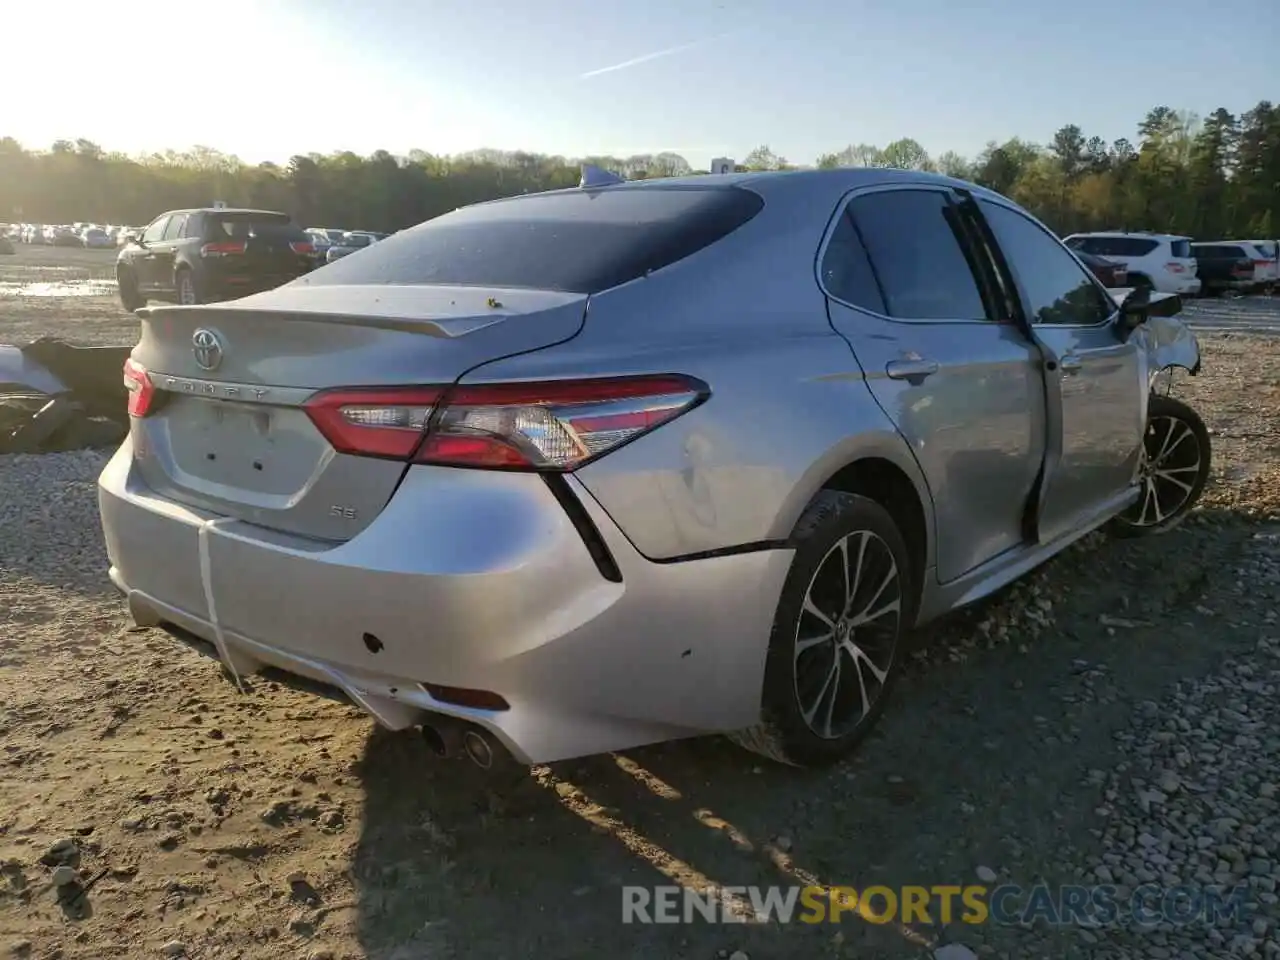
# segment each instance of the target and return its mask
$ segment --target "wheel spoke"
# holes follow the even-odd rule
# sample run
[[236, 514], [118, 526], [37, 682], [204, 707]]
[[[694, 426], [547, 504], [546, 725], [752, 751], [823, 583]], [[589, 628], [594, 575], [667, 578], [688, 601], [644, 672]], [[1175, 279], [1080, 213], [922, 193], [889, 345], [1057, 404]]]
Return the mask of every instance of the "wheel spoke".
[[[831, 703], [834, 704], [835, 694], [838, 689], [838, 680], [840, 669], [840, 657], [837, 652], [823, 682], [810, 707], [803, 711], [803, 715], [807, 724], [812, 725], [817, 714], [827, 696], [828, 691], [832, 690]], [[827, 729], [830, 730], [830, 710], [828, 710], [827, 723]]]
[[900, 602], [896, 598], [880, 609], [873, 610], [874, 606], [884, 593], [891, 583], [897, 579], [897, 568], [891, 559], [889, 570], [877, 589], [859, 613], [855, 614], [851, 619], [852, 624], [856, 626], [877, 619], [885, 614], [899, 608]]
[[1160, 455], [1156, 460], [1157, 465], [1164, 462], [1186, 439], [1193, 436], [1192, 431], [1184, 424], [1179, 423], [1170, 428], [1169, 438], [1176, 433], [1178, 438], [1170, 442], [1166, 437], [1166, 443]]
[[1182, 480], [1172, 475], [1172, 471], [1166, 471], [1156, 470], [1154, 476], [1166, 482], [1171, 483], [1188, 493], [1193, 489], [1193, 485]]
[[869, 535], [865, 530], [859, 536], [859, 543], [855, 565], [852, 576], [846, 578], [846, 589], [844, 611], [846, 616], [851, 611], [861, 582], [863, 567]]
[[834, 632], [828, 631], [813, 637], [802, 639], [798, 639], [795, 646], [795, 656], [798, 661], [801, 654], [818, 645], [825, 643], [830, 643], [834, 638]]
[[815, 604], [810, 594], [806, 594], [803, 606], [803, 611], [816, 618], [822, 622], [830, 631], [834, 632], [835, 628], [834, 620], [829, 616], [821, 611]]

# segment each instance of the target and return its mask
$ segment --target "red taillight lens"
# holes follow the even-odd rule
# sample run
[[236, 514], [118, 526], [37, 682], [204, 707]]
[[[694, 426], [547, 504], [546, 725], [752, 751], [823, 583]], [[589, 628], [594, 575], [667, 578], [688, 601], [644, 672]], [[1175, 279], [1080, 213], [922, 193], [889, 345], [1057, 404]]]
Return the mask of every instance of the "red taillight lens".
[[1167, 270], [1172, 273], [1178, 274], [1186, 272], [1187, 269], [1185, 265], [1177, 262], [1170, 262], [1165, 265]]
[[290, 242], [290, 247], [296, 254], [307, 255], [314, 253], [315, 249], [313, 243], [302, 241]]
[[[708, 395], [708, 388], [701, 382], [677, 374], [568, 381], [512, 383], [477, 386], [325, 391], [308, 400], [306, 409], [319, 430], [339, 452], [443, 465], [523, 470], [569, 471], [685, 413]], [[424, 440], [423, 427], [430, 424]]]
[[144, 417], [148, 414], [155, 392], [154, 387], [144, 367], [131, 359], [126, 359], [123, 370], [123, 381], [128, 393], [128, 414], [133, 417]]
[[305, 408], [312, 421], [335, 449], [341, 453], [397, 459], [408, 459], [420, 445], [424, 429], [443, 391], [437, 387], [420, 388], [360, 389], [328, 391], [315, 395], [306, 403]]
[[246, 253], [247, 245], [245, 241], [209, 242], [201, 246], [200, 253], [201, 257], [216, 257], [240, 255]]

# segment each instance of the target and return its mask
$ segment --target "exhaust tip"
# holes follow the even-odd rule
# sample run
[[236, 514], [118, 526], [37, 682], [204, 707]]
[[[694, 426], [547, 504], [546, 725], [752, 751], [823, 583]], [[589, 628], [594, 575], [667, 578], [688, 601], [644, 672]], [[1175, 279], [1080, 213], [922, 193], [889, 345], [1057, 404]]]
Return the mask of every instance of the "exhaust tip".
[[468, 758], [479, 767], [487, 770], [492, 768], [495, 758], [494, 751], [487, 738], [476, 730], [469, 730], [464, 734], [462, 743], [463, 749]]
[[438, 728], [430, 725], [424, 725], [421, 729], [422, 738], [429, 749], [438, 757], [443, 758], [448, 757], [450, 751], [446, 739]]

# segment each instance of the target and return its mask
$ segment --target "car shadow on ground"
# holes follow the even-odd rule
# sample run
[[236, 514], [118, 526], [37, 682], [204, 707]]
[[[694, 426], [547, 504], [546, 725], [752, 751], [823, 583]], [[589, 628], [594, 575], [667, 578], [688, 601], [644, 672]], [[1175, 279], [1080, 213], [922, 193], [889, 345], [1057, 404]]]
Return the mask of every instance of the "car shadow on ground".
[[[368, 741], [360, 772], [365, 791], [364, 822], [351, 865], [358, 893], [358, 936], [369, 957], [717, 957], [741, 950], [753, 957], [922, 956], [939, 932], [922, 924], [874, 923], [847, 911], [838, 923], [623, 924], [624, 887], [840, 886], [974, 884], [979, 865], [995, 870], [1003, 883], [1086, 882], [1052, 873], [1064, 850], [1088, 849], [1098, 795], [1084, 783], [1088, 769], [1109, 766], [1113, 732], [1126, 723], [1137, 701], [1160, 698], [1178, 678], [1211, 671], [1225, 653], [1252, 643], [1251, 632], [1235, 629], [1242, 601], [1232, 593], [1235, 564], [1252, 528], [1230, 513], [1206, 510], [1196, 523], [1153, 540], [1105, 543], [1069, 551], [1037, 576], [1057, 592], [1055, 621], [1034, 641], [1017, 633], [989, 649], [968, 639], [999, 612], [1001, 595], [922, 633], [921, 642], [941, 651], [928, 666], [907, 670], [884, 721], [851, 759], [823, 772], [792, 770], [740, 750], [719, 737], [685, 741], [523, 771], [517, 779], [484, 773], [465, 760], [438, 761], [413, 736], [375, 733]], [[953, 924], [946, 935], [974, 946], [1021, 952], [1019, 928]], [[1082, 948], [1074, 930], [1061, 930], [1054, 956], [1075, 956]]]

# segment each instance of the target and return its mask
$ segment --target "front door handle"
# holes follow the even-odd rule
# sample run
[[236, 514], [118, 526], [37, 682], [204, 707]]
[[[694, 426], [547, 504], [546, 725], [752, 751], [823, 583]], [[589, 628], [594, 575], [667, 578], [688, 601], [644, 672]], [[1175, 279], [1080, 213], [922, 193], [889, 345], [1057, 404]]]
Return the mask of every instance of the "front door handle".
[[1077, 356], [1070, 354], [1060, 357], [1059, 366], [1063, 373], [1072, 374], [1079, 372], [1082, 368], [1082, 360]]
[[935, 361], [919, 358], [890, 361], [886, 365], [886, 373], [891, 379], [900, 380], [920, 380], [938, 372], [939, 364]]

